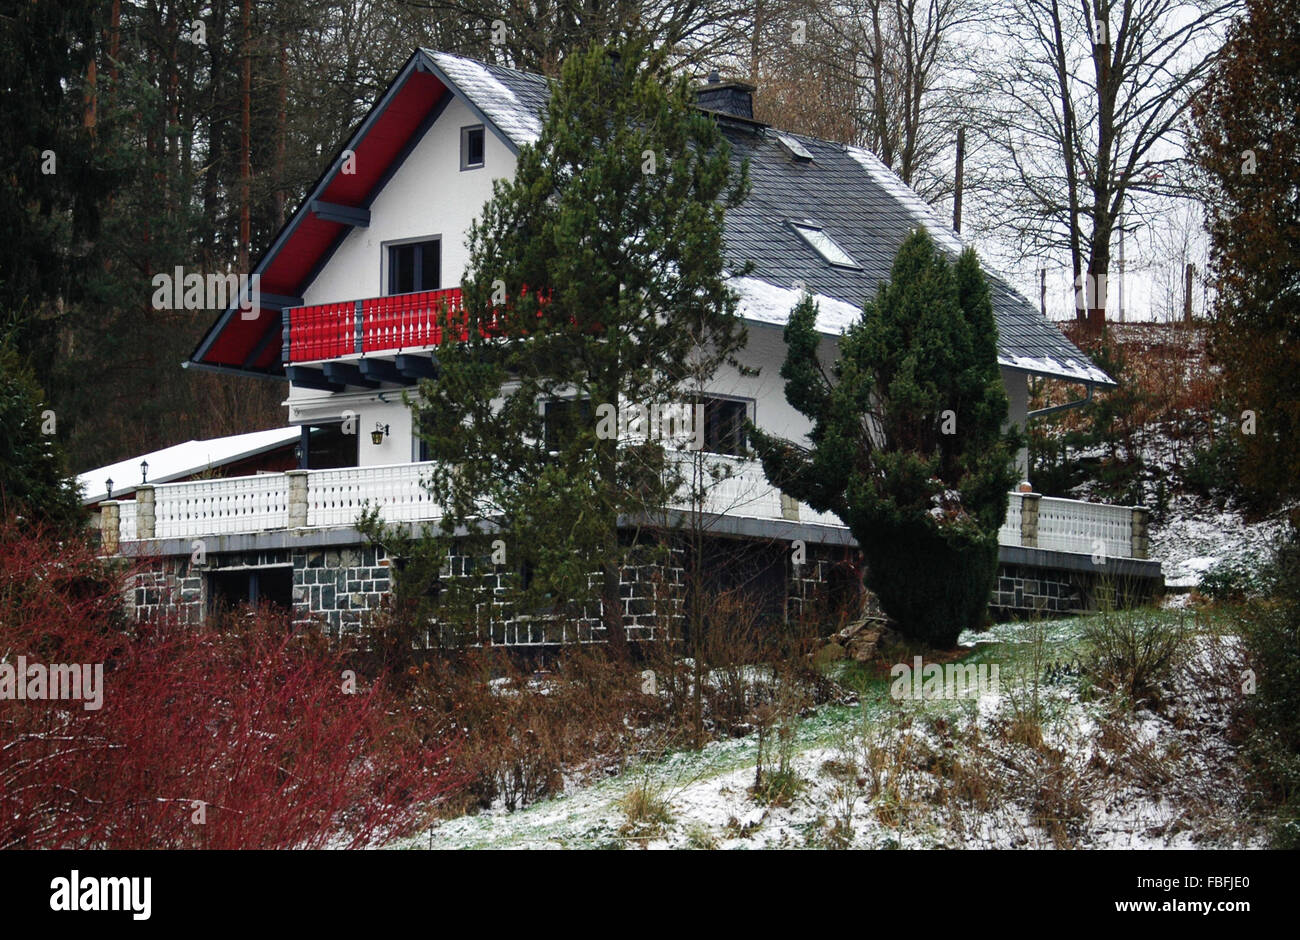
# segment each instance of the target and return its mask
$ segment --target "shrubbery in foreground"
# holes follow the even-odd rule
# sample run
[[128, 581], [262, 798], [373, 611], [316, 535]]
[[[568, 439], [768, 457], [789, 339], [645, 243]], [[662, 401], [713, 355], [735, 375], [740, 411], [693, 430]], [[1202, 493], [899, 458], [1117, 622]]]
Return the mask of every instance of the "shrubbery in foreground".
[[412, 735], [385, 683], [356, 676], [353, 692], [343, 652], [263, 611], [200, 629], [161, 619], [124, 629], [119, 581], [85, 542], [54, 540], [0, 523], [0, 663], [103, 664], [102, 703], [95, 710], [78, 701], [0, 699], [0, 848], [222, 848], [355, 847], [378, 843], [421, 823], [433, 801], [456, 787], [459, 781], [448, 744]]

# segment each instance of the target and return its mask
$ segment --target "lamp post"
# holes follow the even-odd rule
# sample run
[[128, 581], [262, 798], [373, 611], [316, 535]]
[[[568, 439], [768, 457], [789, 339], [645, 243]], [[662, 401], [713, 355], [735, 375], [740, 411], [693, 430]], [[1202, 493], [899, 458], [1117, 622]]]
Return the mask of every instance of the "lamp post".
[[149, 465], [147, 460], [142, 460], [140, 465], [142, 477], [141, 481], [142, 485], [147, 484], [147, 473]]

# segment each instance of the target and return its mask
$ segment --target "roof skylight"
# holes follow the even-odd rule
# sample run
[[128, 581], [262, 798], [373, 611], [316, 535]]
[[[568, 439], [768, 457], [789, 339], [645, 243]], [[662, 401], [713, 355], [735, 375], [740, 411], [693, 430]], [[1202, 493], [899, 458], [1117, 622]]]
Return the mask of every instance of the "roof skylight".
[[796, 139], [783, 133], [777, 132], [775, 136], [784, 149], [797, 161], [802, 162], [809, 162], [813, 160], [813, 155]]
[[835, 266], [857, 268], [861, 266], [819, 226], [808, 222], [790, 222], [797, 233], [829, 263]]

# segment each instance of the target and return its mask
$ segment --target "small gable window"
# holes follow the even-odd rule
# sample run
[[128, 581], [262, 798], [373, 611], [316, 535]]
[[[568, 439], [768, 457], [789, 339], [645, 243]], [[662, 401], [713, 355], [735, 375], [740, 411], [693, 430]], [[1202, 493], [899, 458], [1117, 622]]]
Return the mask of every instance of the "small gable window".
[[848, 253], [822, 228], [814, 223], [808, 222], [791, 222], [792, 227], [802, 238], [828, 262], [834, 266], [856, 268], [860, 267]]
[[387, 245], [388, 259], [388, 291], [389, 295], [439, 289], [440, 283], [440, 240], [436, 239]]
[[485, 133], [483, 125], [475, 125], [461, 128], [461, 152], [460, 169], [465, 170], [484, 167], [485, 157]]

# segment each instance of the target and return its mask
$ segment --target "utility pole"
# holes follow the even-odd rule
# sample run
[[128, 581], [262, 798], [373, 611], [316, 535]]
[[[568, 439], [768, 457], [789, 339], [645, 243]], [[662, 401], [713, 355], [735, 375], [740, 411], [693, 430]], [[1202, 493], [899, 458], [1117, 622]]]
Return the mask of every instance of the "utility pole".
[[1119, 274], [1118, 297], [1118, 318], [1121, 323], [1125, 322], [1124, 292], [1125, 272], [1125, 232], [1121, 213], [1119, 220], [1119, 255], [1118, 262]]
[[961, 233], [961, 221], [963, 190], [964, 160], [965, 144], [965, 126], [959, 126], [957, 133], [957, 141], [954, 196], [953, 219], [953, 228], [955, 232]]
[[1045, 320], [1047, 316], [1046, 304], [1047, 294], [1047, 268], [1040, 268], [1040, 306], [1041, 314]]

